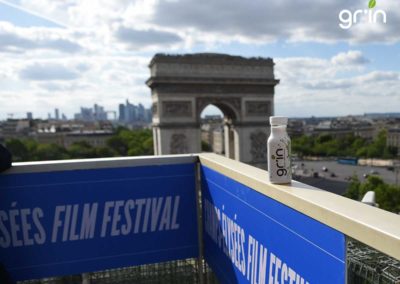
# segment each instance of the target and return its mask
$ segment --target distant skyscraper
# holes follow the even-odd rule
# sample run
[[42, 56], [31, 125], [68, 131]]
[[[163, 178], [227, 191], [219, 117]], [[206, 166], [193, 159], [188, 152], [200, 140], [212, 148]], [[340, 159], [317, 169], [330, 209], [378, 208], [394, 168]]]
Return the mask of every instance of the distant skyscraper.
[[150, 109], [146, 109], [142, 104], [136, 105], [130, 103], [127, 99], [125, 105], [120, 103], [119, 108], [119, 121], [123, 123], [137, 123], [150, 122], [151, 120], [151, 113]]
[[55, 110], [55, 120], [59, 120], [60, 118], [59, 114], [59, 110], [57, 107]]
[[98, 121], [108, 120], [107, 119], [107, 114], [104, 110], [104, 107], [103, 107], [99, 105], [95, 104], [94, 107], [94, 119]]
[[125, 122], [125, 105], [123, 104], [119, 104], [119, 121], [121, 122]]
[[91, 108], [89, 108], [81, 107], [81, 119], [84, 121], [93, 121], [94, 119], [93, 113], [93, 109]]
[[33, 116], [32, 112], [27, 112], [27, 119], [29, 120], [33, 120]]
[[80, 113], [76, 113], [73, 117], [77, 120], [88, 121], [102, 121], [107, 120], [107, 113], [102, 106], [96, 104], [95, 103], [93, 108], [89, 108], [81, 107], [81, 109]]
[[137, 111], [136, 110], [136, 106], [128, 102], [130, 101], [126, 100], [125, 113], [125, 122], [130, 123], [135, 122], [136, 120], [136, 115]]
[[145, 120], [145, 109], [143, 105], [141, 104], [139, 104], [137, 110], [138, 108], [138, 112], [137, 117], [138, 121], [144, 122]]
[[150, 108], [148, 109], [146, 109], [146, 122], [151, 122], [152, 120], [152, 112]]

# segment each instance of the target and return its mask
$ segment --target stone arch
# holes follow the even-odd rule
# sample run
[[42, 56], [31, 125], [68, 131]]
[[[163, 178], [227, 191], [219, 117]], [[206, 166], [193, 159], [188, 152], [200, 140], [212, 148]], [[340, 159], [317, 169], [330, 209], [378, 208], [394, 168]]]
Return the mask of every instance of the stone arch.
[[205, 97], [207, 98], [199, 98], [197, 99], [196, 108], [196, 116], [199, 118], [203, 110], [209, 105], [213, 105], [219, 108], [224, 115], [224, 117], [230, 120], [232, 120], [232, 122], [236, 122], [240, 120], [240, 99], [234, 98], [228, 98], [220, 99], [209, 97]]
[[[223, 151], [226, 157], [234, 159], [236, 154], [239, 150], [238, 147], [240, 146], [236, 143], [237, 135], [235, 135], [235, 130], [234, 125], [237, 124], [240, 119], [240, 109], [237, 104], [236, 106], [228, 99], [223, 101], [219, 101], [212, 98], [203, 100], [204, 104], [197, 104], [197, 117], [201, 120], [201, 114], [206, 107], [210, 105], [214, 105], [216, 107], [222, 112], [223, 116], [223, 133], [219, 133], [217, 140], [222, 140], [222, 146], [219, 142], [219, 146], [223, 147]], [[209, 133], [209, 135], [213, 135], [212, 142], [215, 138], [213, 133]], [[220, 136], [219, 134], [224, 134]]]
[[248, 58], [219, 54], [199, 53], [201, 54], [172, 55], [156, 54], [149, 64], [151, 76], [146, 83], [152, 90], [153, 129], [154, 151], [156, 155], [186, 153], [197, 153], [201, 151], [200, 138], [200, 114], [207, 105], [212, 104], [219, 108], [224, 114], [226, 118], [224, 127], [225, 133], [225, 145], [230, 149], [225, 149], [226, 155], [231, 158], [244, 162], [259, 165], [266, 164], [266, 156], [263, 151], [262, 140], [269, 135], [268, 117], [274, 113], [274, 88], [280, 82], [274, 78], [273, 66], [274, 64], [271, 58]]

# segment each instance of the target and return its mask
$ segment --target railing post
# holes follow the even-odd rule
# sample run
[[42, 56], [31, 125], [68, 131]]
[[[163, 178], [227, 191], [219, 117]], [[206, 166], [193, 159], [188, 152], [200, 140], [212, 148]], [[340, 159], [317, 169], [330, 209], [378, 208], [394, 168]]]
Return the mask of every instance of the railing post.
[[198, 232], [198, 245], [199, 249], [198, 264], [199, 282], [200, 284], [204, 284], [205, 283], [204, 278], [203, 259], [204, 261], [203, 239], [203, 233], [202, 235], [203, 229], [202, 221], [201, 192], [201, 171], [200, 162], [196, 162], [195, 167], [196, 190], [196, 208], [197, 212]]
[[82, 280], [82, 284], [89, 284], [91, 283], [90, 278], [90, 274], [88, 273], [83, 273], [81, 274]]

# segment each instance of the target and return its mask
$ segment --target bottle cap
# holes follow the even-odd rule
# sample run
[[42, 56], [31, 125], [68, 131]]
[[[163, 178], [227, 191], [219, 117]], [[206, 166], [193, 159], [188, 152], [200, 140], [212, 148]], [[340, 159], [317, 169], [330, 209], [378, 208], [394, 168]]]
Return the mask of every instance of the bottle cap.
[[288, 121], [288, 118], [287, 117], [277, 116], [271, 116], [270, 118], [270, 122], [271, 126], [286, 125], [287, 125]]

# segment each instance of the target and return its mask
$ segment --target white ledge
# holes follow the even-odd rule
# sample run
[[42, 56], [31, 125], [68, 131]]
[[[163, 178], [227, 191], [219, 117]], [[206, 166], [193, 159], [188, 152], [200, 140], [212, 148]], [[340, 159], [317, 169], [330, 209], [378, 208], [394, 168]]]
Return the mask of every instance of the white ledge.
[[201, 164], [219, 172], [255, 190], [337, 230], [350, 237], [360, 241], [384, 253], [397, 259], [400, 259], [400, 216], [384, 210], [370, 206], [329, 192], [294, 181], [289, 185], [282, 185], [270, 184], [267, 171], [266, 171], [214, 154], [199, 154]]

